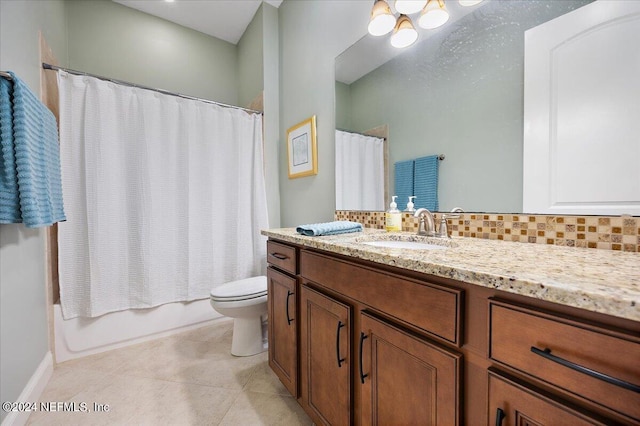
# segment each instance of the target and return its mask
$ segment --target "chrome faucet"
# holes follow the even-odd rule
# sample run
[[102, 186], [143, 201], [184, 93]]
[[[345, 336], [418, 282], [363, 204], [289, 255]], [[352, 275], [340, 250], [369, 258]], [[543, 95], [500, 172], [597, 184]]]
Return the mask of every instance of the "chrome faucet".
[[446, 213], [441, 214], [441, 219], [439, 229], [436, 236], [443, 238], [450, 238], [448, 231], [447, 219], [452, 218], [458, 218], [460, 217], [459, 213], [464, 213], [464, 210], [458, 207], [451, 209], [451, 213], [445, 214]]
[[414, 216], [420, 219], [417, 233], [418, 235], [435, 236], [435, 223], [433, 214], [429, 210], [425, 208], [420, 208], [415, 211]]

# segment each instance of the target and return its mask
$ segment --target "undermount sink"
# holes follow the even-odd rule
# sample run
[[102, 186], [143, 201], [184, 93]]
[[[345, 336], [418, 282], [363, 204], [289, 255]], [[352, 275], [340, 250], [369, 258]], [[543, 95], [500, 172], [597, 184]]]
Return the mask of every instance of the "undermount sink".
[[389, 234], [383, 234], [372, 236], [361, 237], [356, 239], [356, 242], [367, 245], [376, 247], [398, 249], [421, 250], [441, 250], [456, 246], [456, 244], [447, 239], [443, 239], [432, 237], [426, 237], [408, 233], [402, 234], [391, 233]]
[[436, 250], [447, 249], [448, 247], [440, 245], [430, 244], [421, 242], [411, 241], [397, 241], [388, 240], [384, 241], [372, 241], [362, 242], [362, 244], [379, 247], [390, 248], [408, 249], [419, 250]]

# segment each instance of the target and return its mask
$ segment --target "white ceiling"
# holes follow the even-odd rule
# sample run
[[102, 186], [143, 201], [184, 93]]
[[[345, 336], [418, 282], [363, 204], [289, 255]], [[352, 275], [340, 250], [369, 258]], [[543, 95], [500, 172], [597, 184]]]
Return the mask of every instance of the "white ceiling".
[[[263, 0], [179, 0], [169, 2], [162, 0], [112, 0], [118, 3], [204, 33], [229, 42], [233, 44], [237, 44]], [[279, 7], [283, 0], [264, 0], [268, 4]]]

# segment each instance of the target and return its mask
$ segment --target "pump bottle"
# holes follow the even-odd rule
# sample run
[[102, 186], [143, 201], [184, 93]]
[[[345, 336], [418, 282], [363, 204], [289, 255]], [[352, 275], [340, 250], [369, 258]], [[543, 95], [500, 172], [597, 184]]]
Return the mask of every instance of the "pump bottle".
[[392, 196], [392, 201], [390, 204], [389, 210], [385, 213], [385, 224], [387, 232], [397, 232], [401, 231], [401, 227], [402, 221], [401, 212], [397, 208], [397, 204], [395, 201], [398, 196]]

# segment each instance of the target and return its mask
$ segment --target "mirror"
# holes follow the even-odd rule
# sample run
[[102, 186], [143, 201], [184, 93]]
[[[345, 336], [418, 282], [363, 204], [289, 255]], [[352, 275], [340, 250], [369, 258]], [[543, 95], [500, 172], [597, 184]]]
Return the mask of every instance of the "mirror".
[[[341, 130], [362, 133], [382, 125], [388, 125], [389, 172], [387, 177], [391, 193], [394, 187], [393, 165], [397, 162], [435, 154], [444, 154], [446, 159], [440, 163], [438, 191], [440, 211], [446, 211], [461, 205], [466, 211], [516, 213], [522, 212], [523, 160], [523, 135], [524, 31], [592, 2], [588, 0], [508, 0], [494, 1], [486, 0], [478, 6], [463, 9], [456, 1], [446, 1], [452, 19], [438, 30], [419, 30], [423, 39], [374, 69], [360, 70], [364, 57], [377, 57], [379, 53], [389, 49], [388, 35], [377, 38], [367, 35], [336, 58], [336, 127]], [[404, 210], [407, 200], [398, 200], [398, 208]], [[454, 11], [466, 10], [466, 15], [454, 16]]]

